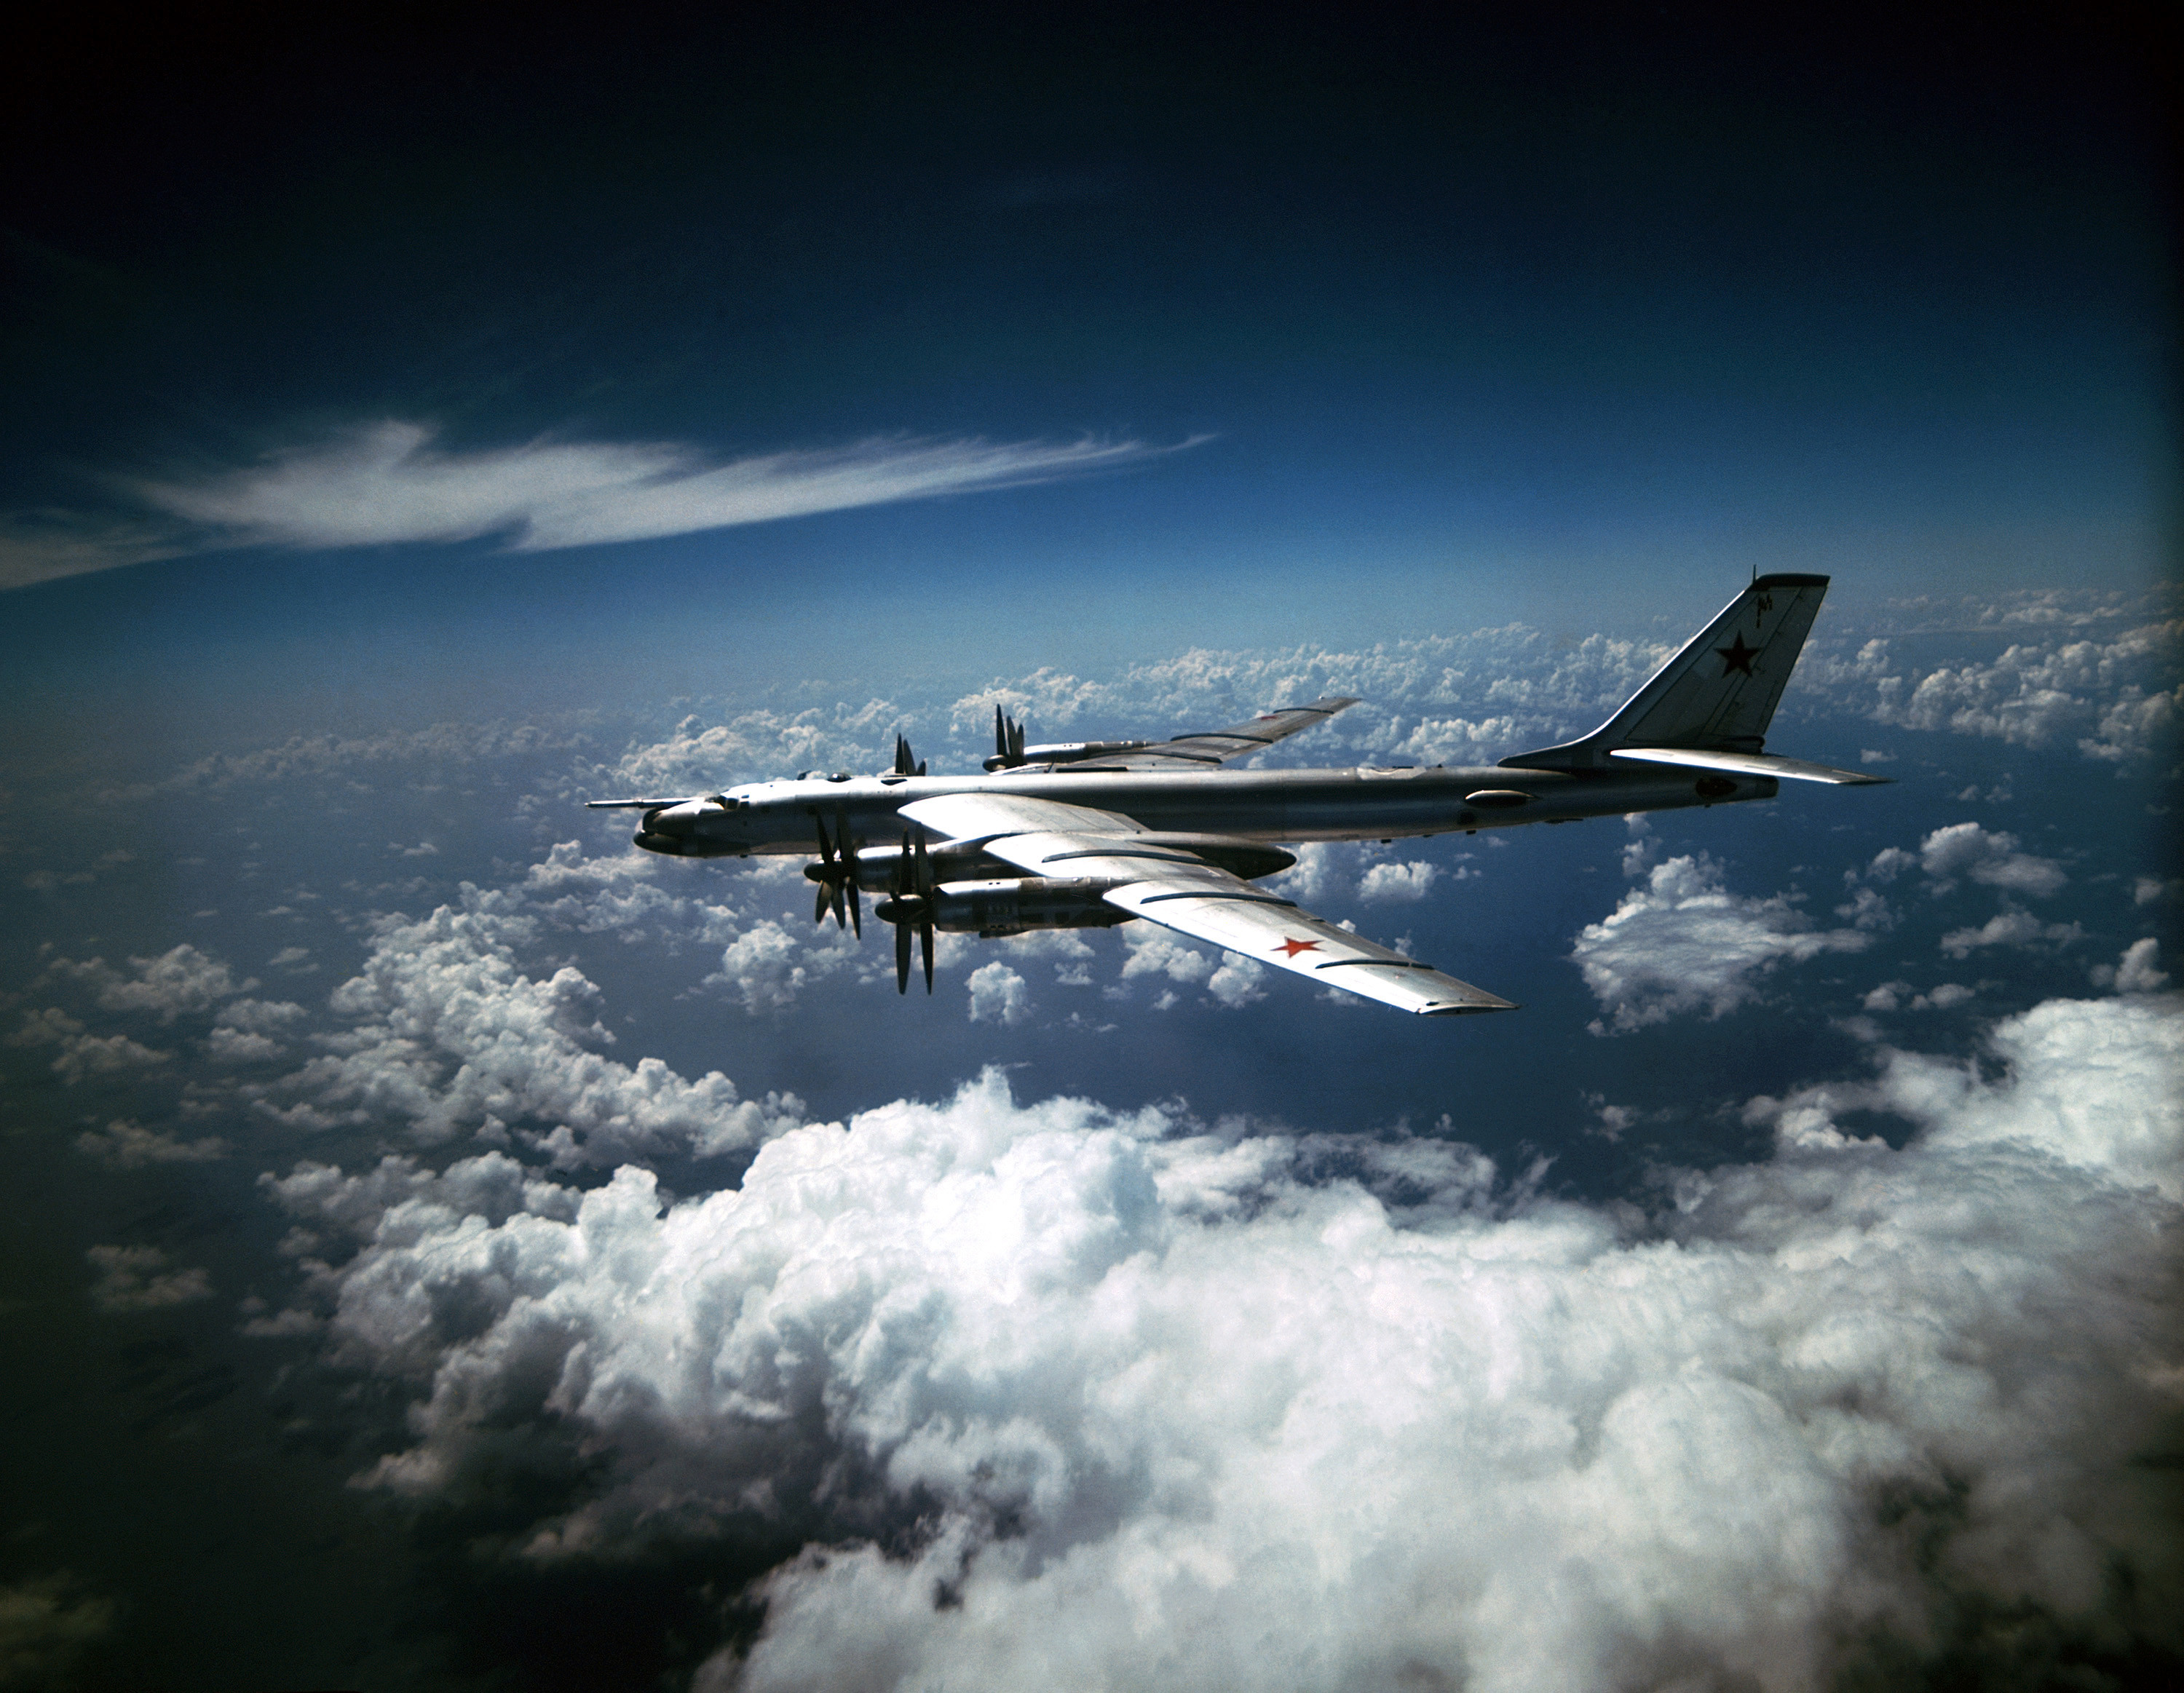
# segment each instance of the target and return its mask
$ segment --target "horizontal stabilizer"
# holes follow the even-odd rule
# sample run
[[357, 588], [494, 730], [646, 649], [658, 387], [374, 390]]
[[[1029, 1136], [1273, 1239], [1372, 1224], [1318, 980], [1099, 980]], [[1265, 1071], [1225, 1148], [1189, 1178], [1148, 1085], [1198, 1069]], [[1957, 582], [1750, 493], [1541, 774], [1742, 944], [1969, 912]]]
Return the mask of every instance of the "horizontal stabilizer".
[[1724, 771], [1732, 774], [1810, 781], [1841, 785], [1867, 785], [1887, 782], [1889, 778], [1828, 766], [1813, 762], [1774, 755], [1710, 749], [1663, 747], [1627, 747], [1610, 749], [1609, 758]]

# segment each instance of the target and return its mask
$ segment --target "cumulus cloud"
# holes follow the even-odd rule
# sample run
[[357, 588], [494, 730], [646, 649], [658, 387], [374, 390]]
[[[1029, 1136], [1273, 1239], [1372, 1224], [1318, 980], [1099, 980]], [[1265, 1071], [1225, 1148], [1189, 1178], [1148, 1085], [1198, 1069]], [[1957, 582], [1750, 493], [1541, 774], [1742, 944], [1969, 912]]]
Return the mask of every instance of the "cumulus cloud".
[[814, 937], [811, 927], [788, 917], [779, 922], [766, 918], [749, 924], [722, 951], [720, 970], [705, 977], [703, 985], [733, 993], [752, 1014], [786, 1011], [813, 982], [859, 967], [862, 955], [858, 943], [847, 933], [830, 927]]
[[1405, 862], [1386, 861], [1373, 864], [1360, 881], [1357, 897], [1367, 902], [1415, 902], [1425, 897], [1441, 872], [1440, 867], [1428, 861], [1415, 860]]
[[1973, 735], [2034, 749], [2072, 744], [2086, 758], [2119, 765], [2146, 755], [2174, 734], [2184, 704], [2184, 686], [2176, 682], [2181, 624], [2164, 621], [2144, 624], [2111, 638], [2014, 642], [1995, 658], [1925, 668], [1897, 661], [1886, 638], [1869, 639], [1848, 658], [1816, 652], [1800, 666], [1799, 681], [1861, 710], [1874, 721], [1908, 728]]
[[1032, 1011], [1025, 978], [1005, 964], [994, 961], [978, 968], [968, 978], [968, 1018], [973, 1022], [995, 1022], [1012, 1027], [1028, 1020]]
[[2095, 984], [2126, 994], [2157, 993], [2167, 985], [2170, 976], [2157, 966], [2160, 944], [2155, 937], [2144, 937], [2127, 948], [2116, 965], [2095, 965], [2088, 973]]
[[[2001, 1027], [1983, 1065], [1884, 1051], [1873, 1079], [1752, 1104], [1778, 1142], [1769, 1161], [1685, 1177], [1656, 1215], [1547, 1200], [1452, 1142], [1213, 1135], [1167, 1111], [1122, 1114], [1077, 1100], [1020, 1105], [993, 1073], [940, 1105], [897, 1104], [771, 1140], [736, 1189], [668, 1204], [641, 1169], [580, 1194], [488, 1154], [434, 1176], [398, 1161], [359, 1178], [309, 1166], [270, 1186], [297, 1218], [353, 1244], [311, 1271], [333, 1357], [415, 1387], [411, 1443], [369, 1473], [380, 1487], [452, 1501], [493, 1487], [498, 1456], [521, 1430], [582, 1452], [588, 1485], [529, 1531], [531, 1557], [582, 1558], [761, 1522], [810, 1524], [811, 1547], [763, 1582], [764, 1631], [702, 1685], [757, 1689], [1063, 1685], [1276, 1687], [1458, 1684], [1478, 1690], [1731, 1682], [1814, 1690], [1946, 1651], [1981, 1614], [2008, 1619], [1975, 1648], [2036, 1665], [2086, 1634], [2176, 1646], [2177, 1558], [2150, 1451], [2173, 1405], [2177, 1357], [2164, 1247], [2181, 1191], [2177, 1008], [2146, 999], [2049, 1003]], [[1915, 1128], [1899, 1150], [1839, 1126], [1847, 1112], [1891, 1112]]]
[[513, 948], [535, 920], [472, 889], [464, 909], [443, 905], [422, 922], [393, 920], [383, 926], [359, 974], [337, 988], [329, 1003], [349, 1027], [315, 1039], [326, 1051], [257, 1093], [262, 1109], [298, 1128], [314, 1128], [392, 1119], [428, 1144], [468, 1132], [491, 1140], [516, 1132], [565, 1167], [683, 1148], [706, 1156], [749, 1145], [794, 1120], [801, 1108], [787, 1094], [744, 1101], [720, 1071], [692, 1083], [652, 1055], [628, 1066], [593, 1050], [614, 1040], [597, 1019], [597, 988], [575, 967], [564, 966], [542, 979], [523, 970]]
[[[1265, 996], [1264, 966], [1227, 950], [1215, 955], [1170, 931], [1139, 922], [1123, 929], [1128, 954], [1120, 976], [1125, 983], [1143, 976], [1162, 976], [1178, 985], [1203, 986], [1210, 1000], [1227, 1009], [1240, 1009]], [[1155, 1010], [1167, 1011], [1178, 1002], [1178, 995], [1168, 989], [1154, 1001]]]
[[103, 1130], [87, 1131], [76, 1138], [77, 1150], [114, 1168], [136, 1168], [164, 1163], [212, 1161], [226, 1156], [227, 1144], [215, 1136], [190, 1141], [142, 1127], [131, 1120], [114, 1120]]
[[717, 463], [688, 445], [539, 442], [499, 450], [447, 451], [434, 445], [436, 430], [421, 422], [392, 420], [359, 429], [321, 445], [280, 452], [249, 469], [187, 481], [135, 480], [125, 486], [147, 505], [185, 522], [211, 543], [333, 548], [505, 536], [516, 550], [539, 550], [671, 536], [863, 506], [1027, 485], [1121, 467], [1170, 451], [1130, 441], [989, 443], [978, 440], [872, 439], [838, 449], [773, 453]]
[[1973, 989], [1960, 983], [1943, 983], [1924, 993], [1914, 993], [1910, 983], [1898, 980], [1883, 983], [1867, 992], [1862, 1002], [1864, 1010], [1875, 1012], [1892, 1012], [1905, 1007], [1914, 1011], [1953, 1009], [1977, 997]]
[[1676, 856], [1654, 867], [1643, 883], [1627, 893], [1610, 916], [1582, 929], [1571, 955], [1608, 1017], [1591, 1025], [1593, 1033], [1623, 1033], [1699, 1009], [1717, 1018], [1758, 996], [1761, 978], [1781, 962], [1802, 962], [1824, 953], [1862, 951], [1872, 938], [1867, 928], [1818, 930], [1788, 896], [1752, 897], [1727, 892], [1719, 865], [1703, 855]]
[[102, 1273], [92, 1290], [92, 1300], [101, 1310], [116, 1313], [142, 1312], [188, 1304], [209, 1297], [214, 1290], [207, 1271], [201, 1267], [168, 1269], [168, 1256], [157, 1247], [103, 1245], [90, 1247], [86, 1257]]
[[2068, 876], [2054, 860], [2020, 851], [2018, 837], [2004, 832], [1988, 832], [1975, 821], [1936, 828], [1925, 836], [1919, 847], [1919, 864], [1939, 893], [1948, 891], [1960, 875], [2010, 893], [2037, 898], [2052, 895], [2068, 883]]
[[53, 959], [47, 970], [53, 979], [70, 982], [94, 991], [98, 1006], [107, 1011], [148, 1012], [166, 1025], [182, 1014], [203, 1011], [221, 1000], [256, 985], [253, 980], [235, 981], [229, 966], [185, 943], [154, 957], [131, 957], [133, 977], [125, 977], [98, 957], [81, 963], [64, 958]]
[[1952, 959], [1962, 960], [1975, 950], [1993, 947], [2031, 947], [2044, 944], [2059, 946], [2070, 944], [2083, 938], [2083, 927], [2076, 922], [2045, 924], [2031, 914], [2016, 906], [2008, 906], [1981, 926], [1958, 928], [1945, 933], [1937, 943], [1941, 950]]
[[51, 1066], [66, 1084], [73, 1086], [90, 1078], [105, 1076], [170, 1061], [173, 1054], [147, 1047], [123, 1035], [97, 1036], [87, 1033], [84, 1023], [54, 1007], [25, 1013], [23, 1026], [4, 1039], [7, 1045], [25, 1047], [51, 1045], [58, 1048]]

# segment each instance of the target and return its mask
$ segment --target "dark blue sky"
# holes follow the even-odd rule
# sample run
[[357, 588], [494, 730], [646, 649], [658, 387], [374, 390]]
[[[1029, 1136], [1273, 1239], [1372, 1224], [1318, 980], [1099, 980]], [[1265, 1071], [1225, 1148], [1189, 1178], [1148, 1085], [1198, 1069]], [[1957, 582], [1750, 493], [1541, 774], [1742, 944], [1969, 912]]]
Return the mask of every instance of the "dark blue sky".
[[[874, 437], [1212, 440], [1106, 485], [989, 497], [989, 510], [831, 518], [556, 560], [348, 555], [358, 587], [280, 576], [252, 554], [192, 582], [227, 631], [309, 638], [309, 604], [333, 592], [346, 619], [460, 618], [466, 601], [568, 613], [627, 655], [751, 609], [828, 601], [861, 638], [961, 598], [1020, 625], [1060, 615], [1132, 652], [1102, 608], [1143, 592], [1164, 635], [1263, 639], [1411, 593], [1454, 623], [1531, 615], [1576, 592], [1625, 615], [1687, 574], [1862, 564], [1900, 590], [2144, 582], [2173, 527], [2172, 295], [2153, 25], [2132, 16], [1841, 14], [1754, 22], [1701, 8], [1551, 8], [1521, 21], [1401, 10], [1313, 18], [1129, 8], [1034, 22], [1009, 12], [677, 15], [595, 37], [424, 7], [298, 20], [261, 12], [166, 19], [123, 10], [47, 21], [18, 58], [42, 67], [13, 111], [3, 495], [23, 521], [131, 516], [114, 476], [200, 477], [390, 417], [432, 424], [448, 449], [560, 440], [675, 441], [716, 455], [833, 448]], [[100, 615], [116, 584], [82, 583], [18, 600], [25, 617]]]

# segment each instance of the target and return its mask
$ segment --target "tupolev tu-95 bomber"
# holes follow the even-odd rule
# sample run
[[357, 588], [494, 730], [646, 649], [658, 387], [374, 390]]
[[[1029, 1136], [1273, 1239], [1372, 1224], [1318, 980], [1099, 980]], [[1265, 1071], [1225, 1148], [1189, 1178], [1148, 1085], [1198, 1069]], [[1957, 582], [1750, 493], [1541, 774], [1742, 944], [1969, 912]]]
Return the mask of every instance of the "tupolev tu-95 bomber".
[[898, 734], [894, 769], [872, 777], [814, 774], [739, 785], [706, 797], [590, 801], [591, 807], [643, 810], [636, 845], [660, 854], [694, 858], [812, 855], [816, 922], [833, 916], [861, 934], [861, 892], [879, 895], [875, 914], [894, 926], [898, 991], [906, 991], [915, 933], [929, 994], [936, 929], [1005, 937], [1038, 929], [1104, 927], [1139, 918], [1322, 983], [1420, 1014], [1443, 1016], [1516, 1008], [1509, 1002], [1310, 914], [1259, 883], [1295, 863], [1284, 842], [1390, 839], [1773, 798], [1781, 779], [1864, 785], [1882, 778], [1765, 753], [1763, 738], [1825, 593], [1825, 575], [1759, 576], [1596, 730], [1576, 741], [1505, 757], [1496, 766], [1247, 770], [1227, 767], [1358, 702], [1336, 696], [1275, 710], [1228, 729], [1167, 739], [1026, 745], [1023, 728], [995, 709], [996, 749], [980, 774], [931, 776]]

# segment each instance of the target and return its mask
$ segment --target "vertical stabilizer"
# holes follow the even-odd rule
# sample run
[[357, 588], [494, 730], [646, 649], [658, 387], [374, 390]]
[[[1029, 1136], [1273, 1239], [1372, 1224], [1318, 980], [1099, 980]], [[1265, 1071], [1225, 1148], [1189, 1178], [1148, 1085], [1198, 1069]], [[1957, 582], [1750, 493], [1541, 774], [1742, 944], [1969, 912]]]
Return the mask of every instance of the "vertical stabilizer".
[[1579, 741], [1502, 759], [1502, 766], [1556, 770], [1605, 768], [1610, 751], [1624, 747], [1655, 747], [1754, 754], [1763, 751], [1764, 734], [1823, 599], [1830, 578], [1820, 575], [1774, 574], [1758, 577], [1706, 627], [1662, 666], [1607, 723]]

